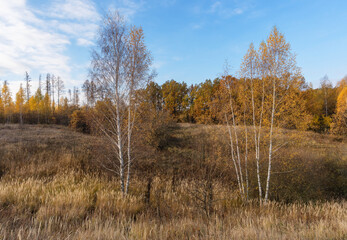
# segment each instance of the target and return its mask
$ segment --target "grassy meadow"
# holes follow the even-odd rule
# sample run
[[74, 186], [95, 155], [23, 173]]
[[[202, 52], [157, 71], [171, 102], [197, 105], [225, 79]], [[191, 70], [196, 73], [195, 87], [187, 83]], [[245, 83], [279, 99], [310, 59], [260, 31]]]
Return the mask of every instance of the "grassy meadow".
[[[122, 196], [117, 175], [101, 167], [104, 158], [113, 156], [101, 138], [71, 131], [68, 127], [49, 125], [4, 125], [0, 126], [0, 239], [181, 239], [347, 239], [347, 146], [345, 138], [308, 132], [277, 129], [275, 137], [277, 143], [284, 145], [273, 160], [273, 176], [270, 192], [271, 202], [260, 207], [257, 200], [242, 202], [238, 195], [235, 177], [228, 150], [228, 138], [225, 126], [214, 126], [181, 124], [171, 128], [170, 133], [161, 134], [160, 147], [145, 147], [138, 144], [134, 154], [141, 152], [135, 164], [128, 196]], [[254, 163], [250, 158], [249, 175], [250, 180], [249, 193], [250, 199], [256, 199], [257, 192], [255, 178]], [[265, 175], [266, 160], [260, 164]]]

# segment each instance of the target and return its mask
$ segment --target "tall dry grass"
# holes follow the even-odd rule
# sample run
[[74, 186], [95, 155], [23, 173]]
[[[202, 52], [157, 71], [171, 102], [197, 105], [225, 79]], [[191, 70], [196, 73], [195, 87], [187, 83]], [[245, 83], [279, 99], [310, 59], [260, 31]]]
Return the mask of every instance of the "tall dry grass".
[[[21, 129], [16, 125], [0, 126], [0, 162], [2, 175], [0, 181], [0, 239], [228, 239], [347, 239], [347, 204], [346, 200], [314, 201], [285, 203], [273, 201], [262, 207], [255, 201], [241, 203], [231, 177], [225, 175], [229, 170], [221, 171], [221, 167], [226, 166], [223, 141], [223, 131], [217, 128], [205, 127], [203, 131], [208, 142], [201, 141], [201, 127], [184, 126], [175, 133], [175, 138], [183, 140], [167, 148], [164, 152], [156, 153], [159, 161], [156, 167], [165, 169], [147, 175], [138, 168], [134, 174], [129, 196], [123, 197], [120, 191], [117, 177], [104, 172], [93, 163], [94, 157], [91, 144], [97, 144], [98, 138], [73, 132], [63, 127], [37, 126], [25, 126]], [[303, 145], [326, 146], [335, 149], [337, 144], [332, 141], [304, 134], [300, 139], [314, 139], [315, 143], [298, 142]], [[188, 169], [179, 170], [172, 176], [169, 171], [164, 171], [170, 166], [184, 166]], [[303, 155], [308, 158], [306, 151], [297, 151], [298, 163]], [[311, 161], [317, 162], [321, 153], [317, 153]], [[221, 162], [221, 165], [209, 165], [210, 161]], [[289, 177], [274, 181], [292, 181]], [[201, 156], [201, 150], [207, 153], [205, 157]], [[189, 166], [186, 162], [195, 162]], [[151, 186], [148, 194], [148, 182]], [[205, 165], [198, 163], [205, 160]]]
[[[64, 174], [58, 175], [52, 180], [43, 179], [37, 180], [31, 178], [23, 180], [15, 179], [0, 182], [0, 235], [2, 239], [347, 239], [347, 201], [285, 204], [273, 202], [261, 207], [255, 202], [241, 204], [235, 199], [233, 191], [227, 191], [220, 186], [215, 186], [215, 191], [222, 199], [215, 202], [213, 213], [207, 218], [198, 206], [194, 205], [194, 199], [190, 194], [191, 183], [182, 180], [173, 192], [169, 183], [163, 182], [158, 178], [154, 179], [152, 191], [153, 195], [149, 204], [144, 204], [143, 193], [134, 191], [124, 199], [115, 182], [90, 175], [82, 176], [78, 173], [71, 172]], [[143, 181], [136, 179], [134, 189], [142, 189]]]

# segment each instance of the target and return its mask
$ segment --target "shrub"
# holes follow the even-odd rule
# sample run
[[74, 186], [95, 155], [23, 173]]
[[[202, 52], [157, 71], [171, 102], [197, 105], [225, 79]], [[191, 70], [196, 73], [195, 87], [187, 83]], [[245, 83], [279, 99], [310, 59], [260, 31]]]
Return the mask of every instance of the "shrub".
[[70, 119], [70, 127], [75, 130], [79, 132], [88, 133], [90, 133], [90, 126], [88, 122], [87, 114], [85, 109], [78, 109], [80, 110], [76, 110], [71, 114]]

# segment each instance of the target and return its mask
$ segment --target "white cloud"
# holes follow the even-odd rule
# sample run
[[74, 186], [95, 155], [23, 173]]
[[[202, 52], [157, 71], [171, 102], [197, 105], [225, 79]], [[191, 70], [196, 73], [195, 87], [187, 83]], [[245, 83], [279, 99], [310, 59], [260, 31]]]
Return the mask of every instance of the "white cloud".
[[93, 19], [98, 20], [99, 16], [95, 9], [95, 6], [93, 2], [88, 0], [55, 0], [51, 7], [49, 11], [48, 11], [50, 16], [53, 17], [62, 19], [67, 20], [65, 19], [76, 20], [89, 20]]
[[165, 7], [170, 7], [176, 4], [177, 1], [175, 0], [159, 0], [159, 2], [158, 0], [159, 4]]
[[41, 12], [42, 16], [46, 16], [49, 18], [55, 18], [52, 24], [56, 26], [58, 30], [59, 30], [73, 38], [77, 38], [77, 44], [81, 46], [89, 46], [94, 45], [92, 41], [97, 30], [100, 17], [93, 2], [89, 0], [55, 0], [47, 14]]
[[210, 12], [214, 13], [218, 10], [219, 10], [220, 7], [221, 9], [222, 3], [220, 1], [216, 1], [218, 2], [213, 3], [210, 8]]
[[163, 61], [154, 61], [152, 64], [152, 68], [156, 70], [157, 70], [163, 66], [164, 64], [165, 66], [165, 62]]
[[227, 6], [229, 5], [225, 3], [228, 3], [230, 4], [230, 2], [215, 1], [209, 8], [208, 13], [215, 14], [219, 15], [220, 17], [227, 18], [237, 15], [243, 14], [244, 12], [248, 7], [248, 6], [247, 2], [243, 2], [241, 6], [237, 1], [235, 3], [231, 2], [234, 6]]
[[92, 39], [93, 40], [98, 27], [97, 23], [91, 22], [87, 24], [79, 22], [60, 22], [56, 24], [56, 28], [60, 31], [70, 36], [70, 38], [75, 38], [79, 41], [77, 41], [78, 45], [85, 46], [89, 46], [93, 45]]
[[31, 11], [26, 8], [25, 1], [21, 0], [16, 0], [12, 2], [8, 1], [1, 3], [0, 18], [0, 52], [2, 53], [0, 59], [0, 70], [2, 74], [7, 73], [6, 71], [16, 74], [22, 73], [26, 70], [37, 67], [39, 67], [46, 71], [50, 69], [55, 70], [61, 69], [65, 71], [69, 71], [69, 66], [65, 63], [67, 59], [62, 53], [66, 45], [70, 44], [68, 37], [56, 32], [46, 32], [39, 28], [38, 25], [44, 25], [44, 22], [35, 16]]
[[243, 9], [239, 8], [235, 8], [233, 11], [234, 14], [237, 15], [241, 14], [245, 11]]
[[172, 60], [177, 61], [182, 61], [183, 59], [183, 58], [178, 56], [174, 56], [173, 58], [172, 56]]
[[60, 75], [66, 79], [71, 79], [72, 65], [71, 60], [67, 52], [67, 47], [72, 44], [76, 44], [82, 46], [89, 46], [93, 44], [94, 34], [96, 32], [99, 15], [93, 3], [88, 0], [59, 0], [55, 1], [49, 6], [44, 6], [45, 10], [33, 8], [28, 5], [26, 0], [0, 0], [0, 72], [1, 75], [6, 76], [15, 75], [19, 81], [23, 79], [22, 75], [26, 71], [51, 72]]
[[119, 11], [119, 13], [123, 16], [128, 20], [132, 20], [130, 19], [138, 12], [145, 9], [145, 4], [143, 0], [136, 1], [132, 0], [116, 0], [110, 7], [110, 9], [113, 9]]
[[80, 38], [77, 39], [77, 44], [81, 46], [86, 46], [86, 47], [94, 45], [94, 44], [93, 42], [86, 39]]
[[202, 23], [198, 24], [192, 24], [192, 28], [195, 29], [200, 29], [204, 26], [203, 25]]

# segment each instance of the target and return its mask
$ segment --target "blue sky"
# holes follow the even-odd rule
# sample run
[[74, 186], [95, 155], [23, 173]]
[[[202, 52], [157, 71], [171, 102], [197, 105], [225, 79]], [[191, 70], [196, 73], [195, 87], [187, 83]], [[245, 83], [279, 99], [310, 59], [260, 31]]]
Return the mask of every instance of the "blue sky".
[[218, 77], [222, 73], [225, 60], [227, 60], [233, 73], [237, 74], [242, 58], [252, 41], [257, 47], [261, 41], [265, 40], [274, 25], [285, 35], [297, 57], [297, 65], [302, 68], [302, 72], [307, 82], [312, 82], [314, 87], [318, 87], [320, 80], [326, 73], [334, 84], [347, 74], [347, 1], [298, 0], [274, 1], [236, 0], [223, 1], [207, 0], [196, 1], [162, 0], [114, 0], [56, 0], [52, 1], [36, 0], [0, 0], [0, 81], [9, 80], [11, 90], [15, 91], [24, 78], [24, 72], [28, 70], [33, 80], [33, 87], [37, 87], [38, 75], [49, 72], [62, 77], [67, 88], [81, 85], [86, 78], [90, 59], [90, 50], [93, 46], [96, 32], [101, 16], [110, 9], [117, 9], [132, 24], [143, 27], [147, 45], [154, 58], [153, 66], [158, 74], [156, 81], [161, 84], [167, 80], [173, 79], [191, 84]]

